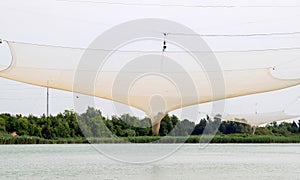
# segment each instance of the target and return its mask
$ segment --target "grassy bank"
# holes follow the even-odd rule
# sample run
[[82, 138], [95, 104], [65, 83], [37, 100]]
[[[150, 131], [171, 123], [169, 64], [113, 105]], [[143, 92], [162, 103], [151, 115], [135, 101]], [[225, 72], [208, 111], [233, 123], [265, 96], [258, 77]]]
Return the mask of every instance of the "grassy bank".
[[46, 139], [38, 137], [32, 136], [22, 136], [12, 137], [11, 135], [5, 134], [1, 134], [0, 137], [0, 144], [75, 144], [88, 143], [88, 141], [84, 138], [68, 138], [50, 139]]
[[200, 143], [198, 142], [205, 143], [265, 143], [300, 143], [300, 135], [287, 136], [289, 137], [283, 136], [259, 135], [232, 134], [228, 135], [219, 135], [213, 136], [209, 135], [197, 136], [192, 136], [188, 137], [180, 136], [175, 137], [173, 136], [162, 137], [156, 136], [143, 136], [137, 137], [115, 138], [89, 138], [88, 140], [84, 138], [68, 138], [50, 139], [46, 139], [38, 137], [24, 136], [13, 137], [9, 135], [2, 134], [0, 137], [0, 144], [75, 144], [90, 143], [88, 142], [95, 143], [155, 143]]

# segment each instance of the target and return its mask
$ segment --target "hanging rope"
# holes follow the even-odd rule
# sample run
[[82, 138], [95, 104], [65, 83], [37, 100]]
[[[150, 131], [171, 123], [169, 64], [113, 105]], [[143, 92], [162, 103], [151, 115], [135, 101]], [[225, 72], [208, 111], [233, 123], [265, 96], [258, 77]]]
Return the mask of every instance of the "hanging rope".
[[297, 98], [293, 100], [284, 107], [282, 112], [284, 112], [285, 114], [286, 109], [300, 99], [300, 96], [297, 97]]
[[163, 63], [165, 55], [165, 50], [166, 52], [167, 46], [166, 39], [167, 33], [163, 33], [163, 40], [162, 55], [161, 62], [160, 71], [163, 72]]
[[288, 64], [298, 60], [299, 62], [300, 58], [299, 57], [294, 59], [293, 59], [286, 62], [283, 62], [273, 66], [272, 69], [274, 70], [279, 67], [284, 67], [282, 66], [288, 65]]
[[258, 110], [257, 106], [258, 108], [258, 103], [256, 101], [255, 106], [255, 112], [256, 116], [258, 114]]
[[164, 33], [164, 37], [163, 46], [163, 51], [164, 53], [167, 47], [166, 43], [166, 39], [167, 33]]
[[[161, 51], [151, 50], [123, 50], [113, 49], [93, 48], [73, 47], [67, 46], [53, 45], [45, 44], [31, 43], [16, 41], [10, 41], [2, 40], [6, 42], [7, 42], [23, 44], [33, 45], [37, 46], [41, 46], [65, 48], [73, 49], [88, 50], [98, 50], [102, 51], [119, 52], [127, 52], [132, 53], [130, 52], [149, 53], [158, 53]], [[300, 47], [289, 47], [283, 48], [285, 47], [281, 48], [273, 48], [259, 49], [239, 50], [224, 50], [208, 51], [202, 50], [204, 51], [189, 51], [192, 53], [226, 53], [245, 52], [263, 52], [280, 51], [299, 50], [300, 50]], [[181, 51], [176, 50], [172, 51], [168, 51], [168, 53], [186, 53], [186, 51]], [[166, 33], [166, 37], [168, 34], [169, 33]], [[273, 65], [272, 68], [274, 67]]]

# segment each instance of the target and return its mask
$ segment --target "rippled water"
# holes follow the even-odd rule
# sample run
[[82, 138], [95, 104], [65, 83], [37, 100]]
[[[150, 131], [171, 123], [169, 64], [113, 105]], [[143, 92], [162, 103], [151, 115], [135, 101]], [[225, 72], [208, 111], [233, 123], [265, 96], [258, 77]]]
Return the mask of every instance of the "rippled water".
[[[104, 149], [104, 153], [111, 149], [109, 156], [113, 158], [114, 154], [118, 155], [115, 159], [126, 157], [126, 161], [131, 159], [136, 160], [136, 156], [141, 156], [141, 152], [145, 150], [148, 160], [154, 154], [164, 153], [177, 148], [177, 145], [159, 144], [139, 144], [136, 154], [128, 150], [133, 146], [129, 144], [97, 145], [87, 145], [82, 144], [78, 145], [4, 145], [0, 146], [0, 179], [53, 179], [57, 178], [62, 179], [149, 179], [157, 180], [166, 179], [220, 179], [224, 180], [229, 179], [300, 179], [300, 145], [296, 144], [269, 144], [265, 145], [249, 144], [213, 144], [201, 149], [198, 144], [186, 144], [178, 149], [173, 153], [156, 162], [140, 164], [124, 163], [111, 159], [99, 152], [99, 149]], [[149, 149], [156, 149], [151, 156], [147, 150]]]

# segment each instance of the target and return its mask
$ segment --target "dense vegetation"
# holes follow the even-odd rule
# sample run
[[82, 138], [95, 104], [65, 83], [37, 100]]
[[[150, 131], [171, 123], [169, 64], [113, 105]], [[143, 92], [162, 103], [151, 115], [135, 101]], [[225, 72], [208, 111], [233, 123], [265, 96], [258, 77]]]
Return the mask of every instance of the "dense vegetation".
[[[196, 124], [186, 119], [181, 121], [174, 115], [164, 117], [162, 121], [159, 136], [152, 136], [152, 132], [150, 123], [150, 119], [146, 118], [142, 119], [125, 114], [119, 117], [114, 116], [110, 119], [103, 117], [100, 111], [93, 108], [89, 108], [86, 112], [80, 115], [70, 111], [66, 111], [55, 116], [46, 117], [45, 115], [38, 117], [31, 115], [27, 116], [6, 114], [0, 114], [0, 143], [8, 144], [21, 143], [87, 143], [86, 137], [93, 142], [116, 142], [113, 137], [123, 137], [123, 141], [138, 142], [151, 142], [160, 139], [161, 136], [169, 136], [160, 140], [162, 142], [199, 142], [199, 135], [203, 134], [202, 139], [209, 139], [210, 134], [218, 134], [212, 140], [212, 142], [294, 142], [300, 142], [300, 121], [289, 123], [285, 122], [280, 124], [274, 122], [264, 127], [258, 127], [254, 135], [252, 135], [253, 129], [248, 125], [235, 122], [221, 121], [218, 119], [210, 119], [209, 117], [202, 119]], [[20, 137], [13, 137], [9, 134], [15, 131]], [[190, 134], [192, 136], [187, 139]]]

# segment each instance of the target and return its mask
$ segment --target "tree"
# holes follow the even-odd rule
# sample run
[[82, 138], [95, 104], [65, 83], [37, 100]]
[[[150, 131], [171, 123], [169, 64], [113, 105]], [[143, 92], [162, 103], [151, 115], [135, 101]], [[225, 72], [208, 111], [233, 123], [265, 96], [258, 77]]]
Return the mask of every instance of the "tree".
[[47, 139], [51, 139], [51, 131], [50, 131], [48, 123], [46, 123], [43, 128], [41, 132], [41, 133], [43, 137], [43, 138]]
[[292, 124], [289, 124], [288, 128], [288, 132], [289, 131], [292, 133], [297, 133], [298, 131], [298, 126], [294, 120]]
[[190, 120], [185, 119], [185, 120], [177, 122], [177, 126], [175, 127], [174, 132], [172, 135], [177, 136], [186, 136], [190, 135], [193, 131], [195, 127], [195, 123], [193, 122], [188, 121]]
[[124, 136], [128, 137], [132, 137], [136, 135], [136, 132], [134, 130], [130, 129], [126, 129], [124, 132]]
[[20, 117], [17, 121], [16, 130], [17, 128], [17, 133], [20, 135], [26, 135], [30, 134], [27, 132], [29, 132], [28, 129], [29, 131], [28, 127], [29, 127], [28, 119], [24, 117]]
[[273, 135], [272, 131], [267, 128], [263, 127], [260, 127], [256, 128], [255, 134], [260, 135]]
[[205, 128], [207, 123], [206, 119], [201, 119], [200, 121], [195, 127], [194, 131], [191, 133], [194, 135], [198, 135], [202, 134]]
[[170, 133], [173, 128], [173, 124], [171, 120], [171, 119], [168, 114], [161, 120], [161, 122], [159, 131], [159, 135], [161, 136], [165, 136]]
[[6, 131], [5, 124], [5, 119], [1, 117], [0, 118], [0, 132], [5, 132]]

